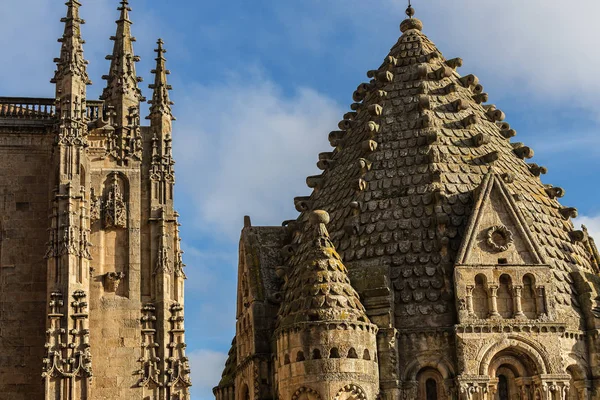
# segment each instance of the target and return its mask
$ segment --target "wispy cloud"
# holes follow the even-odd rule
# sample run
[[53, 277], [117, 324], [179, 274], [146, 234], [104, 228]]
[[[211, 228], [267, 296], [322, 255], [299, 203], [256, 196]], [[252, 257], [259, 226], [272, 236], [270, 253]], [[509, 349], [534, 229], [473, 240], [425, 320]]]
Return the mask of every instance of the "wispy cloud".
[[193, 400], [214, 400], [214, 395], [212, 395], [212, 388], [218, 384], [227, 358], [227, 354], [207, 349], [200, 349], [189, 353], [190, 364], [192, 371], [192, 381], [195, 393], [192, 397]]
[[290, 94], [285, 94], [277, 84], [257, 74], [243, 79], [233, 78], [226, 82], [209, 86], [195, 85], [188, 88], [179, 107], [180, 124], [177, 129], [175, 147], [179, 167], [178, 176], [184, 191], [193, 199], [197, 213], [196, 224], [199, 229], [225, 233], [230, 239], [238, 237], [243, 215], [250, 214], [258, 224], [280, 224], [283, 218], [295, 216], [292, 197], [311, 193], [304, 182], [306, 176], [319, 172], [315, 166], [319, 152], [330, 151], [327, 134], [335, 125], [341, 114], [339, 107], [328, 97], [311, 89], [299, 88]]
[[583, 215], [572, 221], [577, 229], [582, 225], [586, 226], [590, 235], [596, 240], [599, 245], [600, 243], [600, 215], [588, 216]]

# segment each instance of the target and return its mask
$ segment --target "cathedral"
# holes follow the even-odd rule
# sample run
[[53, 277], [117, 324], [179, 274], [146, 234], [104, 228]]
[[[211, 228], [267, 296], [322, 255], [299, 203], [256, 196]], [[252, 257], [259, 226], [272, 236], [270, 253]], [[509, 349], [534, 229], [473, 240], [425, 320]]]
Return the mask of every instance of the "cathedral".
[[560, 204], [564, 189], [541, 182], [547, 168], [530, 161], [535, 151], [518, 141], [503, 112], [491, 103], [476, 75], [459, 73], [461, 58], [445, 58], [424, 32], [423, 23], [415, 18], [412, 6], [400, 26], [401, 35], [379, 67], [367, 72], [368, 80], [356, 88], [350, 109], [328, 138], [333, 149], [314, 156], [321, 174], [305, 179], [311, 193], [293, 200], [299, 216], [272, 227], [253, 226], [246, 216], [239, 247], [236, 332], [220, 383], [213, 390], [216, 400], [600, 400], [600, 255], [586, 228], [576, 229], [571, 220], [577, 216], [577, 209]]
[[67, 0], [59, 58], [54, 76], [55, 94], [47, 98], [0, 98], [0, 400], [189, 400], [191, 381], [184, 334], [184, 267], [180, 245], [178, 215], [173, 206], [174, 162], [172, 155], [172, 113], [163, 41], [158, 41], [148, 120], [150, 126], [142, 126], [141, 117], [146, 114], [135, 66], [139, 58], [133, 51], [129, 0], [120, 1], [113, 52], [108, 56], [106, 82], [100, 101], [87, 99], [86, 86], [91, 85], [84, 56], [79, 0]]

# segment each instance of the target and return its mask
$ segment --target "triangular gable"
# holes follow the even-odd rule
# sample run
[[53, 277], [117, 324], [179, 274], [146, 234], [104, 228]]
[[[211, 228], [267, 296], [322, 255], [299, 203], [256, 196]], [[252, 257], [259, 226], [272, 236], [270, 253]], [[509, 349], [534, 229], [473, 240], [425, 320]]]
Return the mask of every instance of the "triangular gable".
[[478, 189], [478, 194], [476, 200], [456, 263], [458, 265], [493, 265], [500, 264], [521, 265], [544, 264], [544, 259], [539, 248], [530, 231], [524, 218], [502, 179], [495, 172], [489, 172]]

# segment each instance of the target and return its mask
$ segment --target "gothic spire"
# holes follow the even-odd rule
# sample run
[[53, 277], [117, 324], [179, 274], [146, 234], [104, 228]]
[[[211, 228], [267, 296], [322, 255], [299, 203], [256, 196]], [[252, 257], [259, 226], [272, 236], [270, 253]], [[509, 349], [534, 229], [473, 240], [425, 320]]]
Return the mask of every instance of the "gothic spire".
[[85, 43], [81, 38], [81, 26], [86, 22], [79, 17], [79, 8], [82, 4], [77, 0], [69, 0], [66, 4], [68, 8], [66, 17], [60, 19], [65, 25], [63, 36], [57, 40], [62, 43], [60, 57], [53, 59], [57, 65], [54, 78], [50, 82], [58, 84], [68, 76], [81, 79], [85, 85], [91, 84], [87, 72], [87, 67], [88, 62], [84, 59], [83, 52], [83, 44]]
[[131, 34], [131, 28], [132, 22], [129, 17], [130, 8], [128, 0], [122, 0], [118, 9], [120, 12], [120, 18], [116, 21], [117, 27], [116, 35], [111, 37], [114, 42], [113, 53], [105, 58], [111, 61], [109, 74], [102, 77], [107, 81], [107, 85], [103, 92], [101, 99], [105, 100], [108, 105], [115, 108], [117, 119], [116, 123], [120, 126], [128, 126], [127, 119], [131, 107], [139, 107], [139, 102], [145, 100], [137, 84], [143, 80], [136, 75], [135, 64], [140, 60], [139, 56], [134, 55], [133, 44], [136, 40]]
[[154, 50], [157, 52], [157, 62], [156, 69], [152, 70], [152, 72], [155, 76], [155, 80], [154, 84], [149, 85], [149, 89], [153, 89], [153, 93], [152, 100], [148, 102], [151, 104], [150, 111], [150, 115], [148, 119], [152, 119], [156, 117], [162, 118], [164, 115], [174, 121], [175, 119], [172, 114], [171, 106], [174, 104], [170, 101], [169, 92], [172, 88], [167, 82], [167, 77], [170, 73], [170, 71], [166, 69], [166, 59], [163, 55], [167, 52], [163, 47], [164, 42], [160, 39], [157, 40], [158, 48]]

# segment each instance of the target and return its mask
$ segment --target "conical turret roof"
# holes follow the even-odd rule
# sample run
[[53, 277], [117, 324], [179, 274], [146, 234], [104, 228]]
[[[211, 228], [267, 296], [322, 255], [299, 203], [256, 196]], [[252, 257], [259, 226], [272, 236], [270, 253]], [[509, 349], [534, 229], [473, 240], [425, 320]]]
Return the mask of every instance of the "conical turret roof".
[[[320, 175], [307, 178], [307, 185], [314, 189], [312, 196], [295, 198], [298, 211], [325, 210], [331, 215], [330, 237], [348, 267], [358, 263], [390, 266], [392, 283], [395, 289], [396, 313], [405, 325], [418, 325], [422, 315], [433, 315], [442, 324], [452, 324], [454, 320], [453, 267], [474, 202], [474, 193], [493, 166], [495, 173], [502, 176], [540, 249], [545, 263], [549, 264], [557, 281], [556, 302], [568, 311], [578, 307], [569, 272], [576, 268], [591, 272], [598, 268], [581, 232], [575, 232], [569, 218], [577, 214], [574, 209], [561, 206], [556, 198], [563, 195], [562, 189], [543, 184], [538, 176], [546, 172], [545, 168], [525, 162], [534, 152], [522, 143], [511, 143], [510, 138], [516, 134], [504, 120], [504, 114], [493, 105], [486, 105], [488, 98], [475, 75], [462, 76], [455, 70], [463, 64], [461, 59], [446, 59], [422, 30], [424, 24], [411, 16], [401, 24], [402, 35], [379, 69], [367, 72], [371, 82], [361, 84], [354, 93], [354, 104], [339, 125], [340, 129], [329, 136], [334, 152], [320, 153], [318, 165], [324, 172]], [[304, 211], [298, 219], [302, 224], [308, 217]], [[295, 240], [302, 242], [306, 233], [299, 233]]]
[[348, 277], [348, 272], [329, 237], [326, 226], [329, 221], [329, 216], [326, 212], [318, 210], [311, 213], [304, 234], [304, 240], [299, 246], [297, 256], [292, 259], [290, 270], [284, 289], [284, 298], [278, 316], [278, 327], [287, 327], [304, 322], [369, 322], [362, 304], [357, 293], [352, 286]]

